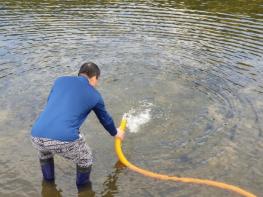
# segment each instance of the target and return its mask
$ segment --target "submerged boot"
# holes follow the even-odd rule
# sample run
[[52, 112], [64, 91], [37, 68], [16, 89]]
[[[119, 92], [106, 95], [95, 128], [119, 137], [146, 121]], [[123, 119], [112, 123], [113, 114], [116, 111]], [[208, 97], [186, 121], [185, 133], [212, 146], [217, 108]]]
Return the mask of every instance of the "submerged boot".
[[86, 168], [84, 167], [80, 167], [77, 165], [76, 183], [76, 184], [78, 188], [79, 189], [83, 187], [83, 186], [87, 186], [91, 185], [90, 178], [91, 168], [91, 164], [90, 166]]
[[44, 180], [49, 181], [49, 182], [54, 181], [54, 159], [52, 158], [48, 158], [50, 159], [42, 159], [40, 160], [41, 168]]

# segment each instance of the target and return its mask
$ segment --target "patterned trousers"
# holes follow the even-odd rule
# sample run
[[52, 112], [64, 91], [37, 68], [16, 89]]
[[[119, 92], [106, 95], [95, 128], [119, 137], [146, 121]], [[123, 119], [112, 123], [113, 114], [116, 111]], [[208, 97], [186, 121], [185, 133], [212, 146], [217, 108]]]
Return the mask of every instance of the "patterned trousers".
[[56, 154], [61, 156], [72, 161], [77, 164], [77, 166], [84, 168], [86, 168], [92, 165], [93, 159], [92, 152], [90, 148], [86, 143], [83, 137], [80, 134], [80, 138], [76, 140], [71, 142], [54, 140], [45, 138], [40, 138], [31, 136], [31, 140], [33, 145], [38, 151], [38, 155], [41, 160], [52, 158]]

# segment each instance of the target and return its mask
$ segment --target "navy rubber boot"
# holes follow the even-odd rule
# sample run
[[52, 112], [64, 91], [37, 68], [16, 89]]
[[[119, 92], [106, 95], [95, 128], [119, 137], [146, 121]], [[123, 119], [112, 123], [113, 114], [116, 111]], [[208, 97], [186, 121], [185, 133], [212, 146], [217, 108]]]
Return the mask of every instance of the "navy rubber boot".
[[91, 185], [90, 179], [91, 167], [93, 166], [90, 166], [86, 168], [81, 167], [77, 166], [76, 179], [76, 184], [78, 188], [79, 189], [83, 187]]
[[49, 158], [49, 159], [40, 160], [41, 168], [44, 180], [49, 181], [49, 182], [54, 181], [55, 178], [54, 173], [54, 160], [53, 158]]

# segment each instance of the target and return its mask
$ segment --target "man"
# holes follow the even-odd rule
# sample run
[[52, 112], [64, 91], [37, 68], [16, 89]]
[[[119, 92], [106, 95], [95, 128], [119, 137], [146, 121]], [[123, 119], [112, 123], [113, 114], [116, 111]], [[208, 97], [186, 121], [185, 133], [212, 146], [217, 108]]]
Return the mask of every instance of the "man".
[[53, 156], [56, 154], [73, 161], [76, 165], [76, 169], [77, 173], [76, 178], [76, 184], [78, 188], [86, 185], [90, 183], [90, 175], [92, 163], [92, 152], [79, 132], [80, 127], [90, 112], [94, 111], [100, 122], [107, 131], [113, 136], [118, 137], [123, 140], [124, 136], [123, 132], [116, 128], [111, 116], [106, 111], [103, 99], [100, 94], [95, 88], [98, 82], [100, 74], [100, 69], [96, 64], [89, 62], [82, 65], [77, 76], [69, 76], [59, 77], [55, 82], [49, 95], [47, 103], [44, 110], [37, 119], [32, 128], [31, 137], [33, 146], [39, 151], [39, 157], [44, 180], [49, 181], [53, 181], [55, 177], [54, 174], [54, 161]]

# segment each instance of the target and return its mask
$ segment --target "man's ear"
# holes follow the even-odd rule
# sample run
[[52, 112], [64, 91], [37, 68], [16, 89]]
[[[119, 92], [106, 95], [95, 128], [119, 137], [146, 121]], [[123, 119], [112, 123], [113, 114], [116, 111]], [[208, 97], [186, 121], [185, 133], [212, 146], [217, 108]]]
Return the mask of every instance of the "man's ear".
[[94, 77], [91, 77], [91, 79], [94, 83], [97, 79], [96, 76], [92, 76]]
[[96, 76], [94, 76], [90, 78], [89, 77], [89, 81], [91, 85], [96, 86], [97, 84], [97, 80]]

